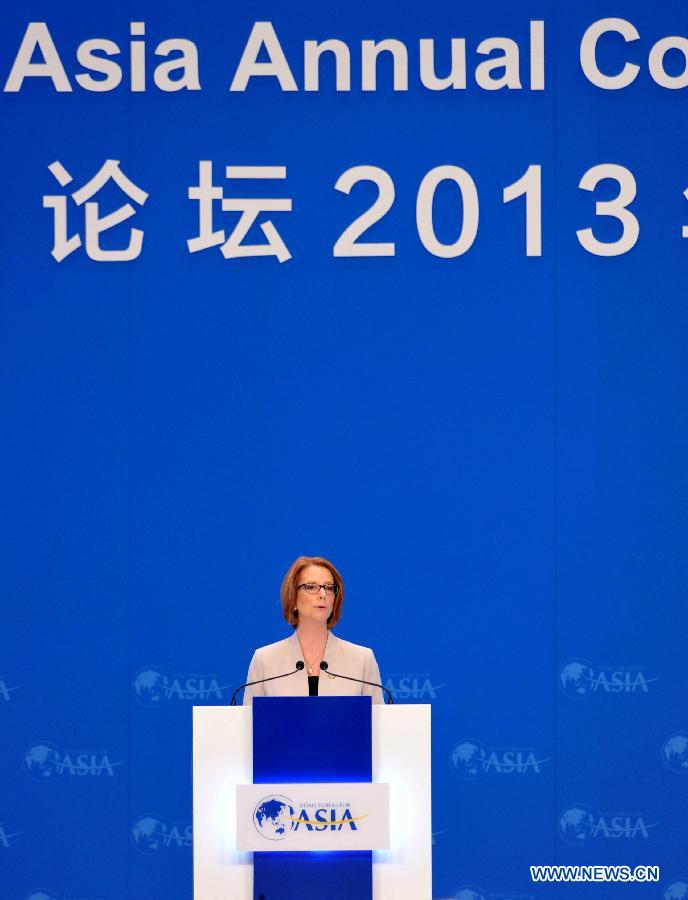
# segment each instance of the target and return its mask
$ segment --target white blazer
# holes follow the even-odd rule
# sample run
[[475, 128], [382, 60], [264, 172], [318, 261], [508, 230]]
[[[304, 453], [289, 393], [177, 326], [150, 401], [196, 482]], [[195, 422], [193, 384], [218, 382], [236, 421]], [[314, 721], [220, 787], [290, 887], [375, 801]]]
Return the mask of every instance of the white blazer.
[[[340, 639], [330, 631], [324, 655], [330, 670], [339, 674], [377, 683], [381, 682], [379, 668], [371, 649]], [[297, 661], [304, 660], [296, 632], [286, 639], [257, 649], [252, 657], [246, 681], [253, 681], [290, 672], [295, 669]], [[308, 674], [305, 668], [292, 675], [244, 689], [243, 704], [252, 704], [253, 697], [308, 696]], [[381, 689], [336, 677], [320, 670], [318, 696], [353, 696], [360, 695], [371, 696], [374, 703], [384, 703]]]

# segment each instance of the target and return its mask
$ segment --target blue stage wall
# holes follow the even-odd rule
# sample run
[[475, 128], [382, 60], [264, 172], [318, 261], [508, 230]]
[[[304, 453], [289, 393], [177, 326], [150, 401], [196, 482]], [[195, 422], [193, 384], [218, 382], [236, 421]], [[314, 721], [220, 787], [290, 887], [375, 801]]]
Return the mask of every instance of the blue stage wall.
[[[688, 714], [686, 688], [688, 486], [687, 241], [688, 140], [685, 5], [671, 2], [483, 4], [317, 3], [46, 2], [28, 0], [5, 10], [0, 37], [3, 186], [0, 355], [2, 371], [2, 626], [0, 630], [0, 897], [5, 900], [181, 900], [192, 897], [191, 706], [226, 703], [256, 647], [288, 635], [279, 607], [279, 582], [292, 559], [303, 553], [329, 556], [343, 572], [347, 596], [338, 635], [374, 648], [386, 682], [399, 702], [432, 702], [434, 897], [476, 900], [600, 897], [683, 899], [688, 896]], [[212, 163], [213, 184], [225, 197], [291, 199], [292, 208], [261, 213], [243, 243], [266, 244], [262, 223], [274, 223], [280, 255], [226, 258], [217, 243], [191, 253], [187, 241], [223, 228], [228, 241], [240, 215], [214, 199], [213, 225], [201, 230], [198, 194], [200, 161]], [[528, 866], [542, 863], [660, 865], [660, 884], [533, 885]], [[270, 21], [297, 91], [264, 74], [251, 77], [245, 90], [229, 90], [255, 23]], [[334, 185], [357, 166], [366, 166], [393, 205], [359, 240], [387, 245], [372, 256], [333, 255], [339, 236], [379, 197], [376, 182]], [[163, 91], [155, 81], [156, 46], [181, 37], [197, 48], [199, 90], [188, 71], [189, 89]], [[336, 90], [332, 53], [322, 56], [319, 90], [304, 90], [304, 41], [340, 40], [351, 52], [350, 90]], [[393, 90], [390, 53], [379, 56], [376, 90], [362, 89], [362, 42], [396, 38], [408, 51], [408, 86]], [[450, 72], [450, 38], [465, 39], [466, 74], [444, 90], [428, 89], [419, 78], [420, 39], [435, 38], [437, 78]], [[86, 89], [76, 47], [94, 37], [114, 42], [93, 52], [110, 64], [111, 90]], [[597, 43], [598, 85], [585, 74], [579, 51], [586, 30], [609, 15], [622, 20]], [[284, 179], [226, 179], [227, 165], [286, 167]], [[530, 168], [530, 242], [526, 244], [526, 199], [502, 194]], [[130, 182], [88, 186], [107, 160], [115, 160]], [[127, 204], [133, 215], [99, 235], [97, 220]], [[483, 67], [504, 52], [519, 55], [517, 70]], [[624, 70], [632, 80], [624, 88], [603, 86]], [[442, 165], [438, 187], [433, 198], [426, 175]], [[64, 212], [68, 231], [55, 239]]]

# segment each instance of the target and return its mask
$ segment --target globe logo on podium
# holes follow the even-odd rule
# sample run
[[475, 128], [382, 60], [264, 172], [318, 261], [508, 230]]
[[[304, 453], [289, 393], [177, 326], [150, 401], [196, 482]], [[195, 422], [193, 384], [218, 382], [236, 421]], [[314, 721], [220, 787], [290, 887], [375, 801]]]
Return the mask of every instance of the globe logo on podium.
[[484, 749], [481, 744], [473, 740], [463, 740], [456, 745], [453, 750], [451, 756], [452, 767], [457, 775], [464, 780], [472, 780], [476, 778], [484, 771], [486, 754]]
[[27, 895], [26, 900], [57, 900], [56, 896], [48, 891], [42, 890], [34, 891]]
[[268, 840], [283, 840], [289, 832], [293, 830], [296, 824], [294, 820], [294, 809], [293, 802], [284, 796], [272, 795], [259, 801], [254, 811], [253, 820], [256, 831]]
[[45, 742], [39, 742], [30, 746], [24, 754], [24, 766], [27, 773], [32, 779], [38, 782], [44, 782], [52, 778], [58, 770], [60, 760], [57, 748], [52, 744]]
[[134, 679], [133, 686], [134, 692], [136, 697], [142, 705], [149, 707], [158, 707], [168, 695], [168, 677], [164, 671], [156, 667], [147, 667], [139, 672]]
[[679, 733], [673, 735], [667, 739], [663, 746], [662, 753], [663, 759], [670, 770], [676, 773], [688, 775], [688, 734], [684, 733]]
[[587, 807], [575, 805], [568, 808], [563, 811], [559, 818], [559, 826], [562, 837], [568, 842], [575, 845], [579, 845], [585, 842], [592, 834], [593, 820], [592, 814]]
[[165, 844], [167, 833], [167, 824], [162, 818], [156, 815], [146, 814], [138, 818], [131, 829], [131, 839], [134, 847], [142, 853], [148, 855], [157, 853]]
[[666, 887], [662, 895], [662, 900], [688, 900], [688, 881], [682, 879], [674, 881]]
[[564, 694], [569, 697], [575, 699], [581, 699], [586, 696], [590, 691], [594, 676], [593, 668], [586, 660], [574, 659], [564, 664], [560, 669], [558, 678], [560, 687]]

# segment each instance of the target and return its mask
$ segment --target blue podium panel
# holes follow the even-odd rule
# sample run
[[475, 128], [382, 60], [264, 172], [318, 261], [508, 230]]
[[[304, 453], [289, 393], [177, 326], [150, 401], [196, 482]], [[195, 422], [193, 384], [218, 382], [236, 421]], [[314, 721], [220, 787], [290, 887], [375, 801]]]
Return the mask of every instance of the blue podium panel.
[[[295, 697], [291, 698], [255, 698], [253, 703], [253, 783], [294, 782], [371, 782], [372, 776], [371, 697]], [[254, 900], [300, 900], [304, 897], [326, 897], [330, 900], [372, 899], [372, 852], [272, 853], [254, 853]]]

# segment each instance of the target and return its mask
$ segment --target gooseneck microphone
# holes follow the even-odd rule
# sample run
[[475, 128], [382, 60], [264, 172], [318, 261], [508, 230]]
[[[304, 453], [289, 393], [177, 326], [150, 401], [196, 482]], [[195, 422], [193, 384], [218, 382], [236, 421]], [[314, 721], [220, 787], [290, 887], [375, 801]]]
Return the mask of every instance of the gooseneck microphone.
[[393, 696], [389, 689], [382, 684], [368, 681], [365, 680], [343, 675], [329, 671], [328, 663], [323, 660], [320, 664], [320, 669], [327, 672], [332, 676], [381, 688], [381, 689], [387, 693], [388, 697], [388, 704], [393, 704]]
[[232, 696], [230, 704], [232, 706], [236, 706], [236, 696], [240, 691], [246, 687], [290, 676], [304, 669], [304, 662], [300, 660], [296, 664], [294, 670], [283, 674], [269, 677], [245, 683], [241, 685], [237, 688]]

